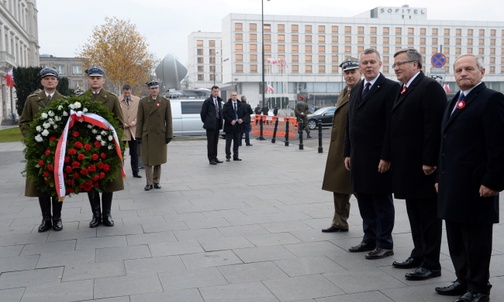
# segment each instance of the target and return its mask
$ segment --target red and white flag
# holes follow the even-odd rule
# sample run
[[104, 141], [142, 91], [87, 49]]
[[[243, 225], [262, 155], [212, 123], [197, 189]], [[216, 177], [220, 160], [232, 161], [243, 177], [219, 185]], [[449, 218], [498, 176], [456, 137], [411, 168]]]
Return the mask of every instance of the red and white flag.
[[6, 85], [9, 87], [13, 87], [15, 86], [13, 74], [13, 70], [11, 68], [6, 75]]
[[272, 86], [268, 84], [266, 90], [268, 92], [274, 93], [275, 91], [275, 90]]
[[451, 93], [451, 92], [450, 88], [448, 84], [445, 84], [443, 87], [446, 93]]

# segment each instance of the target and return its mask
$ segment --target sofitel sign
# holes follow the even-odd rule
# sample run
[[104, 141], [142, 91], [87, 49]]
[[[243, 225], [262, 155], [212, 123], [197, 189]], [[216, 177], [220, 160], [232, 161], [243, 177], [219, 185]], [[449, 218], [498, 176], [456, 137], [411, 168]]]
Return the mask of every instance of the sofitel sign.
[[403, 14], [418, 15], [425, 15], [426, 13], [426, 9], [424, 8], [419, 8], [399, 7], [380, 7], [379, 9], [379, 13], [382, 14], [390, 14], [399, 15]]

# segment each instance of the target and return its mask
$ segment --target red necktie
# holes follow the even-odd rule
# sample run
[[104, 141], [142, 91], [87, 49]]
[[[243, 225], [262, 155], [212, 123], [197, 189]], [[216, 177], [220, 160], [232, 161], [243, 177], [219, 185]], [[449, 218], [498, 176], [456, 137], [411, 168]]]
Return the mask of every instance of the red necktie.
[[407, 86], [404, 85], [402, 91], [400, 93], [401, 95], [405, 93], [407, 90]]

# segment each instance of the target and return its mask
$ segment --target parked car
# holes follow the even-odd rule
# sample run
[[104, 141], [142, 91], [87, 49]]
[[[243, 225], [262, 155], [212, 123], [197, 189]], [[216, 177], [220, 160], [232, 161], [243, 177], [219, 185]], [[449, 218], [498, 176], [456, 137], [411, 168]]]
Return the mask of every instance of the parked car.
[[172, 115], [172, 123], [174, 132], [174, 136], [201, 135], [205, 135], [206, 132], [203, 126], [200, 115], [201, 110], [204, 99], [189, 99], [173, 98], [175, 99], [170, 99]]
[[313, 113], [312, 114], [308, 114], [307, 119], [308, 117], [308, 126], [310, 130], [314, 130], [317, 126], [318, 122], [318, 120], [321, 120], [322, 124], [322, 126], [332, 126], [333, 118], [336, 108], [337, 107], [332, 106], [330, 107], [324, 107], [317, 110]]

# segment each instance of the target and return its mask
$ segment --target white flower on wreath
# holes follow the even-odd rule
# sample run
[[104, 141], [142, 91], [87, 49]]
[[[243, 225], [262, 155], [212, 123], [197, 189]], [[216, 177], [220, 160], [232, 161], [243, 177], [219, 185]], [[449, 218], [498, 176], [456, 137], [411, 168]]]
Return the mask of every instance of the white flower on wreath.
[[45, 124], [44, 122], [42, 126], [44, 126], [42, 127], [46, 129], [50, 127], [52, 125], [50, 123], [46, 122]]
[[46, 128], [43, 132], [42, 130], [42, 134], [41, 132], [42, 136], [46, 136], [49, 135], [49, 132]]
[[112, 141], [113, 140], [113, 136], [111, 135], [109, 135], [108, 138], [109, 141]]
[[106, 136], [107, 134], [108, 133], [104, 130], [102, 130], [101, 133], [102, 136]]
[[83, 108], [83, 110], [81, 110], [85, 113], [89, 112], [88, 111], [88, 109], [87, 108]]
[[51, 110], [47, 112], [49, 113], [47, 114], [51, 117], [54, 117], [55, 115], [55, 113]]
[[48, 116], [47, 113], [43, 112], [41, 115], [41, 119], [47, 119]]
[[41, 126], [39, 125], [37, 125], [35, 129], [36, 129], [37, 132], [42, 132], [43, 130]]
[[106, 146], [107, 144], [107, 142], [103, 140], [101, 141], [100, 142], [102, 146]]
[[64, 116], [68, 116], [69, 115], [67, 111], [63, 111], [62, 115]]
[[91, 130], [93, 134], [97, 134], [98, 132], [98, 130], [94, 129]]
[[111, 150], [115, 147], [114, 146], [110, 144], [110, 146], [109, 144], [107, 148], [110, 150]]
[[95, 139], [97, 140], [95, 141], [101, 141], [102, 139], [101, 135], [97, 135]]
[[38, 142], [43, 142], [43, 139], [41, 135], [39, 134], [35, 136], [35, 140]]

